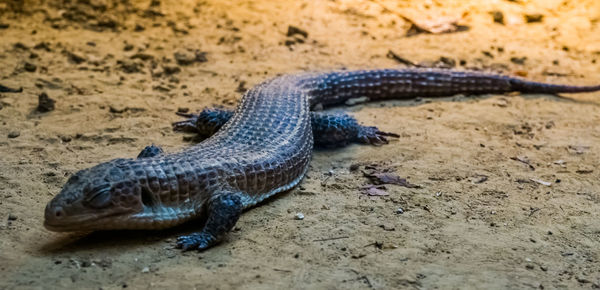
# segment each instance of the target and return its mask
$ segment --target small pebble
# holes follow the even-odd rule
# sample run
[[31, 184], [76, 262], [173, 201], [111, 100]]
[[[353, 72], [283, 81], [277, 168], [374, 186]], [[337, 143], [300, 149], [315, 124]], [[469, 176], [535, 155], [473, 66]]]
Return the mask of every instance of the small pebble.
[[142, 273], [146, 273], [150, 272], [150, 271], [149, 267], [144, 267], [141, 271]]
[[403, 214], [404, 212], [405, 211], [401, 208], [398, 208], [396, 212], [398, 214]]
[[16, 138], [20, 136], [20, 132], [18, 131], [12, 131], [8, 133], [8, 138]]
[[55, 106], [55, 100], [50, 98], [45, 92], [42, 92], [38, 97], [38, 105], [36, 109], [39, 112], [49, 112], [54, 110]]
[[529, 23], [534, 23], [543, 21], [544, 15], [535, 13], [537, 14], [529, 14], [525, 15], [526, 22]]
[[34, 64], [27, 62], [26, 63], [25, 61], [24, 66], [25, 71], [30, 72], [35, 72], [37, 68], [38, 67]]
[[295, 217], [296, 220], [303, 220], [304, 218], [304, 214], [299, 212], [299, 213], [296, 214]]
[[8, 216], [8, 220], [11, 221], [13, 221], [17, 220], [17, 216], [13, 214], [9, 214]]
[[500, 24], [504, 25], [504, 16], [502, 12], [500, 11], [494, 11], [492, 12], [491, 12], [493, 19], [494, 22]]

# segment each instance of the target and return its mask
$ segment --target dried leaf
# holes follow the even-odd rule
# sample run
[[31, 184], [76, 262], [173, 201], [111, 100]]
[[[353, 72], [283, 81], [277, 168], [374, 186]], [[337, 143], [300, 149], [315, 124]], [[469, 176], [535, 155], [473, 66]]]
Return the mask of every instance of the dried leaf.
[[380, 172], [366, 173], [365, 171], [364, 175], [370, 179], [375, 184], [391, 184], [403, 186], [409, 188], [420, 188], [418, 187], [420, 186], [409, 183], [406, 179], [402, 178], [397, 175], [392, 173]]
[[403, 18], [412, 24], [407, 33], [407, 36], [412, 36], [421, 33], [428, 33], [435, 34], [450, 33], [464, 31], [470, 30], [468, 26], [460, 25], [458, 23], [460, 19], [459, 18], [445, 17], [440, 17], [432, 19], [416, 20], [405, 17]]
[[376, 187], [369, 187], [371, 188], [367, 188], [365, 193], [370, 196], [388, 196], [389, 194], [389, 193]]

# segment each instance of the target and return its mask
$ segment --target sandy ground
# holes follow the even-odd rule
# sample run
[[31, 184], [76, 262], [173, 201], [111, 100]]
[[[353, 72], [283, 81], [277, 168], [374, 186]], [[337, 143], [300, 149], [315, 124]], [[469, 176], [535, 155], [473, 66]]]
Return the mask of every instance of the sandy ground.
[[[353, 145], [342, 149], [315, 152], [309, 173], [301, 186], [245, 213], [223, 244], [204, 252], [181, 252], [173, 247], [175, 236], [198, 229], [193, 224], [161, 232], [106, 232], [74, 234], [51, 233], [42, 227], [44, 206], [73, 172], [118, 157], [134, 157], [144, 146], [155, 143], [172, 152], [191, 144], [190, 136], [171, 131], [170, 123], [179, 119], [173, 112], [187, 108], [192, 111], [215, 105], [235, 106], [243, 90], [278, 74], [332, 69], [398, 67], [402, 65], [387, 56], [389, 51], [418, 64], [438, 65], [441, 56], [453, 60], [458, 67], [490, 70], [547, 82], [584, 85], [600, 83], [600, 2], [592, 0], [486, 1], [151, 1], [0, 1], [0, 85], [24, 89], [22, 93], [0, 93], [0, 289], [84, 288], [88, 289], [147, 288], [204, 289], [523, 288], [600, 288], [600, 170], [600, 93], [573, 95], [566, 99], [545, 95], [492, 95], [375, 103], [344, 108], [364, 123], [402, 134], [400, 138], [383, 147]], [[369, 182], [360, 171], [372, 164], [395, 172], [421, 188], [387, 186], [388, 196], [367, 197], [359, 189]], [[406, 18], [416, 21], [455, 19], [471, 29], [459, 33], [406, 35], [411, 25]], [[42, 91], [57, 102], [53, 112], [37, 113], [38, 96]], [[285, 36], [290, 24], [305, 30], [309, 36]], [[173, 57], [177, 51], [191, 57], [192, 64], [179, 65]], [[525, 14], [542, 14], [541, 22], [526, 23]], [[493, 11], [502, 12], [504, 25], [494, 21]], [[206, 62], [194, 61], [195, 52], [205, 52]], [[299, 211], [305, 215], [304, 221], [293, 218]]]

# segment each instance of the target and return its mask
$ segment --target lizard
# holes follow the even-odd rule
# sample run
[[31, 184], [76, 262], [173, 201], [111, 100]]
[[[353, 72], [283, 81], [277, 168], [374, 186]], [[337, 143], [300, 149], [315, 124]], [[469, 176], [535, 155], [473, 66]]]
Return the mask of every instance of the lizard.
[[600, 91], [600, 86], [572, 86], [534, 82], [522, 78], [484, 72], [441, 69], [409, 69], [384, 69], [291, 74], [279, 76], [263, 82], [247, 91], [234, 111], [206, 110], [199, 114], [183, 114], [189, 119], [174, 123], [174, 129], [200, 132], [211, 136], [199, 143], [174, 153], [165, 153], [160, 147], [152, 145], [144, 148], [136, 158], [118, 158], [77, 172], [68, 178], [63, 188], [46, 206], [44, 225], [50, 231], [81, 231], [115, 229], [164, 229], [194, 220], [202, 227], [200, 231], [178, 237], [175, 246], [184, 250], [204, 250], [219, 243], [234, 226], [243, 212], [267, 199], [298, 185], [306, 174], [315, 144], [337, 147], [353, 142], [381, 145], [387, 142], [386, 138], [398, 135], [379, 131], [376, 127], [362, 126], [353, 117], [343, 114], [313, 113], [311, 109], [342, 104], [352, 98], [365, 97], [370, 100], [403, 99], [418, 97], [437, 97], [461, 94], [471, 95], [514, 92], [552, 94]]

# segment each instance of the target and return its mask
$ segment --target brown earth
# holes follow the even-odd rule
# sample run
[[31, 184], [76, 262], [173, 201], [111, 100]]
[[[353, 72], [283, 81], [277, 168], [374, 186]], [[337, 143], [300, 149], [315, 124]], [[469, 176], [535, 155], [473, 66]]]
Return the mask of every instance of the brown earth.
[[[155, 143], [171, 152], [190, 145], [189, 137], [171, 130], [170, 123], [180, 119], [173, 113], [184, 107], [193, 111], [212, 105], [232, 106], [241, 98], [239, 87], [249, 87], [279, 74], [319, 70], [396, 67], [401, 65], [387, 56], [389, 51], [416, 63], [491, 70], [545, 82], [583, 85], [600, 83], [600, 2], [595, 0], [483, 1], [212, 1], [132, 0], [30, 1], [8, 0], [0, 3], [0, 84], [25, 90], [0, 94], [0, 288], [84, 288], [88, 289], [145, 288], [219, 289], [498, 288], [600, 288], [600, 170], [600, 93], [569, 95], [568, 99], [545, 95], [489, 95], [375, 103], [344, 108], [366, 124], [402, 134], [400, 138], [383, 147], [353, 145], [342, 149], [315, 152], [308, 175], [301, 186], [245, 213], [223, 244], [204, 252], [181, 252], [172, 246], [177, 235], [197, 229], [194, 225], [158, 232], [101, 232], [90, 234], [62, 234], [47, 231], [42, 227], [44, 206], [73, 172], [114, 158], [135, 156], [144, 146]], [[370, 182], [362, 173], [367, 164], [389, 169], [421, 188], [386, 186], [387, 196], [367, 197], [359, 189]], [[455, 33], [406, 35], [411, 25], [407, 18], [419, 23], [455, 18], [469, 30]], [[54, 111], [37, 113], [38, 95], [43, 92], [56, 101]], [[309, 36], [286, 36], [289, 24], [305, 30]], [[185, 53], [191, 64], [177, 64], [174, 53]], [[525, 16], [535, 14], [543, 15], [539, 22], [528, 23]], [[494, 11], [501, 12], [504, 24], [494, 22]], [[301, 211], [304, 221], [293, 218]]]

